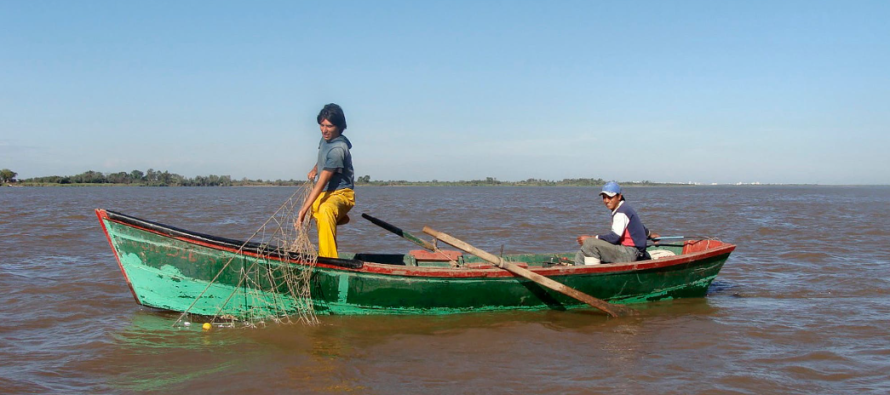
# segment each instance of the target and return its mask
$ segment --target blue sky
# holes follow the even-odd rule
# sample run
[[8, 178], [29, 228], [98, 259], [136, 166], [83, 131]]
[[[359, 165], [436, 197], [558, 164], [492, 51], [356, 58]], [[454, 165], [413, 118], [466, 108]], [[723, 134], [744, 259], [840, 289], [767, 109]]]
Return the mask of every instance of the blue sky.
[[243, 2], [19, 1], [0, 1], [0, 167], [19, 172], [19, 178], [97, 171], [166, 170], [186, 176], [217, 174], [256, 179], [302, 179], [314, 163], [319, 133], [314, 117], [325, 103], [336, 102], [346, 111], [357, 174], [380, 180], [464, 180], [494, 177], [502, 180], [586, 178], [672, 182], [735, 183], [890, 184], [890, 27], [890, 1], [675, 1], [419, 1]]

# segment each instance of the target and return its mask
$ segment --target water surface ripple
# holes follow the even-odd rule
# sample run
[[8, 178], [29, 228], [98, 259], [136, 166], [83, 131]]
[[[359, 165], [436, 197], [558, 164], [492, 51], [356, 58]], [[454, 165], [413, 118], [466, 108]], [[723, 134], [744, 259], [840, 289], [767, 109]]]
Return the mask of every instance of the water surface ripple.
[[[590, 311], [478, 314], [437, 317], [323, 317], [320, 327], [276, 326], [261, 329], [183, 330], [170, 327], [177, 315], [136, 306], [92, 210], [104, 208], [195, 231], [239, 239], [249, 237], [294, 191], [288, 188], [0, 188], [0, 393], [303, 393], [676, 394], [890, 394], [890, 242], [890, 187], [712, 187], [627, 187], [626, 194], [650, 228], [664, 235], [711, 236], [739, 245], [705, 298], [658, 302], [639, 306], [641, 317], [614, 320]], [[610, 215], [591, 188], [433, 187], [359, 187], [353, 221], [340, 232], [343, 251], [403, 252], [416, 247], [358, 217], [364, 211], [419, 235], [425, 224], [497, 253], [574, 251], [577, 234], [606, 232]]]

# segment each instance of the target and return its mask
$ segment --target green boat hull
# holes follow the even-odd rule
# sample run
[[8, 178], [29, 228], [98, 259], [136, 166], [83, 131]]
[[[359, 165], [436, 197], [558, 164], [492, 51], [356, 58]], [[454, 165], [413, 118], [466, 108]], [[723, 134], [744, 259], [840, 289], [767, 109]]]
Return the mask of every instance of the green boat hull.
[[[313, 266], [298, 256], [278, 254], [265, 246], [227, 239], [194, 233], [98, 208], [97, 214], [124, 276], [137, 302], [148, 307], [208, 316], [286, 316], [308, 307], [306, 300], [293, 297], [286, 284], [279, 280], [283, 274], [310, 272], [311, 307], [318, 314], [358, 315], [375, 314], [447, 314], [486, 311], [565, 309], [587, 306], [581, 302], [468, 256], [460, 257], [462, 267], [452, 267], [445, 262], [411, 254], [344, 254], [347, 259], [321, 260]], [[655, 260], [579, 267], [549, 264], [555, 255], [568, 256], [572, 254], [533, 254], [504, 257], [535, 272], [595, 297], [614, 303], [634, 303], [679, 298], [703, 296], [736, 246], [718, 241], [688, 241], [681, 246], [658, 248], [673, 249], [677, 256]]]

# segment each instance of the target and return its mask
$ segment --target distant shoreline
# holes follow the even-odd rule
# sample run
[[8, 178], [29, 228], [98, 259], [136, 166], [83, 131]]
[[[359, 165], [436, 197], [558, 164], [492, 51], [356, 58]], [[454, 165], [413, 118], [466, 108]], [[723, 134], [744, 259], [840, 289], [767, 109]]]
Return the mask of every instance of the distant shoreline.
[[[47, 187], [63, 186], [86, 187], [104, 186], [109, 187], [133, 186], [170, 187], [294, 187], [306, 185], [307, 180], [282, 179], [272, 180], [242, 178], [234, 179], [228, 175], [214, 175], [187, 177], [167, 171], [154, 170], [150, 168], [144, 172], [139, 170], [103, 173], [90, 170], [79, 174], [68, 176], [51, 176], [16, 179], [17, 172], [4, 168], [1, 173], [4, 178], [0, 178], [0, 186], [4, 186], [3, 182], [13, 181], [12, 186]], [[600, 187], [610, 180], [599, 178], [566, 178], [559, 180], [551, 180], [532, 178], [516, 181], [501, 181], [494, 177], [486, 177], [482, 179], [452, 181], [430, 180], [418, 181], [396, 180], [371, 180], [371, 175], [356, 175], [354, 179], [356, 186], [387, 186], [391, 187], [410, 186], [436, 187], [443, 186], [467, 186], [546, 187], [560, 186], [579, 187]], [[630, 181], [614, 180], [625, 187], [652, 186], [672, 187], [693, 186], [703, 187], [710, 186], [816, 186], [829, 184], [766, 183], [754, 182], [719, 183], [689, 182], [656, 182], [648, 180]], [[850, 186], [867, 186], [863, 184]]]
[[[526, 187], [589, 187], [593, 188], [603, 186], [594, 184], [572, 183], [532, 184], [520, 182], [501, 182], [494, 184], [468, 182], [464, 181], [452, 182], [431, 182], [419, 181], [415, 182], [401, 181], [377, 181], [366, 183], [355, 183], [356, 187], [370, 186], [385, 187]], [[174, 188], [201, 188], [212, 187], [227, 188], [231, 187], [240, 188], [267, 187], [301, 187], [304, 183], [285, 184], [265, 183], [261, 184], [255, 183], [240, 185], [236, 184], [228, 185], [199, 186], [191, 185], [160, 185], [112, 183], [69, 183], [65, 184], [51, 183], [18, 182], [10, 184], [2, 184], [0, 187], [89, 187], [151, 187]], [[621, 187], [718, 187], [722, 186], [745, 187], [801, 186], [844, 186], [851, 187], [874, 186], [887, 186], [878, 184], [846, 185], [811, 184], [699, 184], [677, 183], [663, 183], [649, 182], [645, 183], [621, 182]]]

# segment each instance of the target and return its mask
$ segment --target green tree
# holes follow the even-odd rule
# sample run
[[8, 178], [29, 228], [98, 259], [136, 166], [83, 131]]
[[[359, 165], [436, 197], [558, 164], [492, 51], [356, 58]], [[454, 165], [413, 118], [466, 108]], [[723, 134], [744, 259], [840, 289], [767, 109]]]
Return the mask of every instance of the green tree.
[[158, 182], [163, 186], [168, 186], [172, 184], [173, 177], [172, 176], [170, 172], [165, 170], [163, 173], [159, 173], [158, 176]]
[[139, 170], [134, 170], [132, 171], [131, 171], [129, 176], [130, 176], [131, 181], [134, 182], [138, 183], [142, 181], [144, 176], [143, 172]]
[[0, 183], [15, 182], [15, 178], [17, 175], [17, 173], [12, 171], [12, 170], [5, 168], [1, 170], [0, 171]]
[[106, 179], [109, 183], [122, 184], [130, 184], [130, 177], [129, 173], [125, 172], [118, 172], [116, 173], [110, 173], [106, 175]]
[[144, 179], [148, 185], [152, 185], [156, 184], [157, 180], [157, 173], [151, 168], [149, 168], [146, 172]]
[[74, 183], [103, 183], [107, 182], [107, 181], [103, 173], [90, 170], [89, 171], [73, 176], [72, 176], [70, 181]]

